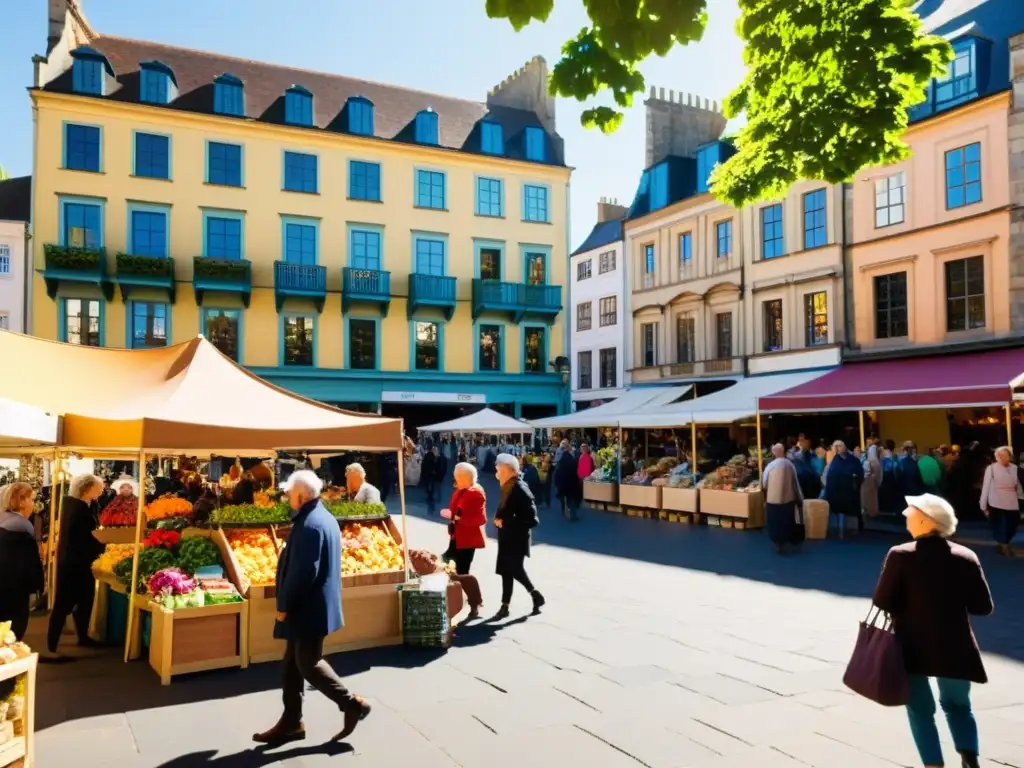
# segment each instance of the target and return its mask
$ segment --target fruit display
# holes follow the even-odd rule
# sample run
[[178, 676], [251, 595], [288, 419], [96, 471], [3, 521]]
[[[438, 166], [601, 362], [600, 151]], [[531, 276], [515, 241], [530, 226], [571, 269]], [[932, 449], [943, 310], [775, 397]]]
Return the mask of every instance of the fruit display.
[[254, 493], [254, 505], [258, 507], [271, 508], [278, 506], [282, 503], [279, 493], [274, 491], [261, 490]]
[[737, 454], [726, 463], [704, 477], [697, 487], [712, 490], [722, 490], [748, 492], [755, 492], [760, 491], [760, 484], [757, 467], [756, 451], [753, 457]]
[[139, 497], [118, 495], [104, 507], [99, 516], [99, 525], [103, 527], [124, 526], [135, 526], [137, 519]]
[[253, 586], [269, 586], [275, 584], [278, 559], [276, 548], [269, 531], [265, 529], [253, 529], [251, 530], [230, 530], [226, 532], [228, 543], [245, 575]]
[[114, 572], [114, 566], [126, 558], [131, 559], [134, 552], [134, 544], [107, 544], [104, 551], [92, 566], [94, 570], [111, 574]]
[[156, 499], [145, 508], [146, 517], [150, 520], [155, 520], [179, 517], [190, 517], [192, 514], [192, 504], [186, 500], [168, 494]]
[[401, 548], [394, 540], [386, 528], [380, 523], [365, 524], [355, 522], [342, 525], [342, 575], [362, 575], [385, 571], [404, 569], [404, 560]]
[[215, 510], [210, 517], [212, 523], [228, 527], [241, 524], [267, 524], [288, 522], [290, 518], [288, 505], [279, 503], [268, 506], [255, 503], [247, 504], [228, 505]]

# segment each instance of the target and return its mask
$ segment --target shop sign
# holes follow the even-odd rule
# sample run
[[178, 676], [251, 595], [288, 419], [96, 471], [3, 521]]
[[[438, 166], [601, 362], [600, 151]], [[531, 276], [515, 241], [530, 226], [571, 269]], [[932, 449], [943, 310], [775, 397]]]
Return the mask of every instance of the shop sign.
[[482, 394], [462, 393], [428, 392], [382, 391], [382, 402], [425, 404], [462, 404], [466, 405], [481, 404], [486, 404], [486, 395]]

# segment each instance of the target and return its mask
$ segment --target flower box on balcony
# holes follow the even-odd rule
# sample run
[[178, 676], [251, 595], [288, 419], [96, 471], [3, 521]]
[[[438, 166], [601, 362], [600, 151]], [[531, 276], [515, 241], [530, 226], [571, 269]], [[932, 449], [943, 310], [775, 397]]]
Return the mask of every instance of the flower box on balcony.
[[171, 304], [175, 302], [174, 259], [167, 257], [152, 257], [118, 252], [116, 256], [116, 278], [119, 285], [123, 301], [127, 302], [130, 293], [133, 288], [156, 288], [168, 290]]
[[106, 252], [104, 248], [85, 248], [65, 246], [54, 244], [45, 244], [44, 249], [45, 265], [43, 275], [49, 297], [56, 298], [60, 282], [71, 282], [91, 284], [100, 288], [107, 300], [113, 296], [113, 285], [107, 275]]
[[204, 293], [209, 290], [224, 292], [237, 293], [241, 296], [244, 306], [248, 308], [251, 296], [251, 262], [247, 260], [220, 259], [198, 256], [193, 259], [193, 283], [197, 304], [202, 304]]

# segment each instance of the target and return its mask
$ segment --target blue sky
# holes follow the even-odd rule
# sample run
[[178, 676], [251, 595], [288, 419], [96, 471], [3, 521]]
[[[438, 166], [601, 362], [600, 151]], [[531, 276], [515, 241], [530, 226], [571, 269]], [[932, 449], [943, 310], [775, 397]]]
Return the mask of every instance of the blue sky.
[[[348, 75], [481, 101], [491, 88], [538, 53], [554, 66], [563, 42], [588, 23], [581, 0], [557, 0], [556, 9], [545, 25], [533, 24], [517, 34], [506, 21], [487, 19], [484, 0], [444, 0], [428, 4], [411, 0], [231, 0], [178, 0], [169, 6], [134, 0], [82, 0], [81, 5], [93, 28], [102, 33], [224, 53], [235, 56]], [[558, 131], [565, 138], [569, 164], [576, 168], [572, 180], [572, 243], [578, 246], [594, 223], [597, 198], [604, 196], [631, 200], [644, 160], [645, 112], [639, 99], [628, 113], [622, 127], [613, 136], [580, 127], [581, 104], [561, 99], [557, 107]], [[4, 116], [0, 133], [0, 162], [12, 176], [31, 173], [31, 108], [26, 89], [32, 81], [32, 55], [46, 53], [46, 0], [7, 0], [2, 16], [6, 34], [0, 50], [0, 115]], [[735, 0], [709, 0], [710, 26], [702, 42], [660, 58], [652, 58], [642, 68], [649, 84], [721, 101], [743, 75], [741, 49], [733, 28], [738, 11]]]

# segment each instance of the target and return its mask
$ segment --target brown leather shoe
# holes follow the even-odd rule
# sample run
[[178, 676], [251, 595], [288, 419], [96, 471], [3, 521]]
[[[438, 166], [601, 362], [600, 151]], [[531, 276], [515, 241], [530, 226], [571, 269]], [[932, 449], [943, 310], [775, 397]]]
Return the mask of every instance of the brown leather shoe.
[[360, 722], [366, 718], [371, 712], [373, 708], [362, 698], [357, 696], [353, 696], [351, 701], [347, 708], [343, 710], [344, 714], [344, 722], [343, 729], [333, 737], [333, 741], [340, 741], [345, 739], [352, 734]]
[[291, 726], [282, 719], [277, 724], [267, 731], [253, 735], [253, 741], [272, 746], [279, 746], [296, 741], [304, 740], [306, 736], [304, 725], [300, 722], [295, 726]]

